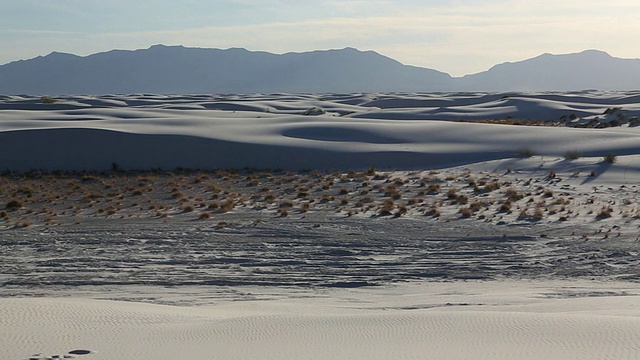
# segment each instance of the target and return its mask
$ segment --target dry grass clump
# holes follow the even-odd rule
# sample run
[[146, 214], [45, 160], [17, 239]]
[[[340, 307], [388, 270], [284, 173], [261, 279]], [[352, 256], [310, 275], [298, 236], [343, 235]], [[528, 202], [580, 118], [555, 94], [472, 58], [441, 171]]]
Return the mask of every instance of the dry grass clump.
[[294, 204], [293, 201], [287, 200], [283, 200], [285, 201], [281, 201], [278, 206], [280, 209], [291, 208], [295, 205]]
[[447, 191], [446, 195], [449, 200], [455, 200], [458, 198], [457, 189], [453, 187], [452, 187]]
[[220, 207], [220, 211], [224, 212], [228, 212], [234, 209], [235, 207], [235, 203], [232, 199], [228, 199], [224, 201]]
[[432, 206], [432, 207], [425, 211], [425, 216], [430, 216], [435, 218], [439, 218], [441, 215], [440, 211], [439, 210], [436, 206]]
[[510, 202], [515, 202], [524, 198], [524, 194], [516, 190], [517, 189], [509, 188], [505, 193], [505, 194], [507, 198]]
[[604, 219], [612, 217], [613, 210], [610, 206], [606, 206], [602, 208], [596, 217], [598, 219]]
[[396, 200], [400, 199], [402, 195], [398, 188], [396, 184], [389, 184], [385, 189], [384, 195], [392, 198]]
[[511, 211], [512, 204], [510, 200], [507, 200], [501, 204], [498, 209], [498, 212], [501, 213], [510, 213]]
[[610, 153], [603, 156], [603, 161], [609, 163], [615, 163], [617, 160], [617, 155], [613, 153]]
[[435, 183], [431, 183], [427, 188], [427, 193], [431, 195], [437, 194], [440, 193], [440, 184]]
[[310, 208], [310, 204], [309, 202], [305, 202], [300, 205], [300, 211], [304, 213], [308, 212]]
[[395, 214], [394, 212], [394, 217], [400, 217], [407, 214], [408, 212], [408, 208], [404, 205], [400, 205], [402, 206], [399, 206], [396, 212]]
[[535, 156], [536, 154], [533, 150], [527, 147], [525, 147], [518, 149], [515, 154], [517, 156], [515, 157], [525, 158], [529, 158]]
[[578, 150], [567, 150], [563, 155], [564, 159], [569, 160], [574, 160], [578, 159], [583, 156], [582, 155]]
[[544, 218], [544, 214], [543, 211], [541, 207], [536, 207], [536, 208], [534, 211], [534, 212], [533, 216], [532, 216], [534, 220], [541, 220]]
[[385, 199], [383, 204], [380, 208], [379, 211], [379, 215], [382, 216], [386, 216], [391, 215], [393, 210], [395, 206], [394, 200], [392, 199]]
[[459, 212], [463, 218], [468, 218], [474, 215], [473, 211], [468, 207], [462, 207], [464, 208], [460, 208]]
[[16, 200], [10, 200], [6, 205], [6, 209], [13, 210], [15, 210], [23, 207], [23, 205], [20, 201]]

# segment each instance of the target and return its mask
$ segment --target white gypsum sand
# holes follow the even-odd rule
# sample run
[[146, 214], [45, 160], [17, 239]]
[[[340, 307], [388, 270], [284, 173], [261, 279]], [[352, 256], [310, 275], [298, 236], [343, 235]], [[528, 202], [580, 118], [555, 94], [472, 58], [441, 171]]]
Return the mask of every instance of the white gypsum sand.
[[[9, 170], [0, 177], [0, 257], [3, 263], [0, 278], [0, 356], [13, 359], [67, 357], [101, 359], [209, 358], [214, 359], [382, 359], [427, 358], [450, 359], [615, 359], [638, 358], [638, 230], [640, 223], [637, 188], [640, 172], [638, 93], [577, 92], [573, 93], [494, 94], [210, 95], [122, 95], [60, 97], [52, 104], [30, 96], [0, 96], [0, 167]], [[173, 171], [177, 168], [244, 169], [237, 171]], [[49, 172], [56, 170], [93, 170], [86, 173]], [[319, 171], [273, 171], [266, 168]]]
[[89, 350], [91, 354], [75, 357], [91, 359], [156, 359], [160, 358], [255, 359], [417, 359], [421, 358], [456, 359], [576, 359], [633, 358], [639, 352], [640, 328], [637, 287], [633, 284], [595, 284], [591, 282], [500, 282], [432, 283], [361, 289], [333, 290], [268, 300], [223, 300], [209, 306], [185, 307], [67, 298], [0, 299], [0, 319], [4, 358], [42, 358], [64, 354], [72, 349]]

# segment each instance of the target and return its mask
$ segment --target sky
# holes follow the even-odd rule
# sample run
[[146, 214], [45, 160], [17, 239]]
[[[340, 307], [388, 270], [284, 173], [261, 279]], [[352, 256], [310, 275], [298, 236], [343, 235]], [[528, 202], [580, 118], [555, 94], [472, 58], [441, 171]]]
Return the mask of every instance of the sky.
[[0, 0], [0, 64], [47, 54], [53, 51], [66, 52], [84, 56], [113, 49], [138, 49], [157, 44], [212, 48], [244, 47], [250, 50], [280, 53], [354, 47], [363, 50], [372, 50], [406, 64], [436, 69], [457, 76], [485, 71], [495, 64], [526, 59], [545, 53], [562, 54], [591, 49], [603, 50], [616, 57], [627, 58], [640, 58], [640, 1], [636, 0], [386, 0], [181, 0]]

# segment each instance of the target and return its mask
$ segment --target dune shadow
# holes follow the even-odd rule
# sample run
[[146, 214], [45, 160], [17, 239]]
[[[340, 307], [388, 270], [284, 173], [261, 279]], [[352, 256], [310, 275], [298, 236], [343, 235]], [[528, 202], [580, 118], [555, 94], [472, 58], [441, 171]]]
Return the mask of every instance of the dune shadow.
[[395, 144], [404, 143], [407, 141], [396, 138], [358, 129], [353, 129], [338, 127], [300, 127], [298, 128], [290, 129], [283, 131], [282, 135], [287, 137], [311, 140], [341, 142], [358, 142], [378, 144]]

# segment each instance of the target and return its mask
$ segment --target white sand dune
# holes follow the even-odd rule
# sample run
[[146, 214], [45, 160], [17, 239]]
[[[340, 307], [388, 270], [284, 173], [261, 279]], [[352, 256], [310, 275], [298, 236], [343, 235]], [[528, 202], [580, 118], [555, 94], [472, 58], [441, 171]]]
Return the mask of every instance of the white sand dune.
[[637, 307], [637, 288], [631, 284], [610, 285], [608, 293], [600, 293], [581, 283], [498, 282], [494, 283], [437, 283], [426, 285], [406, 285], [387, 288], [328, 292], [311, 297], [250, 301], [221, 301], [214, 305], [197, 307], [181, 307], [97, 300], [60, 298], [0, 299], [1, 356], [12, 359], [41, 358], [54, 355], [63, 355], [72, 350], [89, 350], [93, 353], [78, 358], [99, 359], [369, 359], [632, 359], [640, 355], [640, 312]]
[[[640, 128], [632, 126], [640, 114], [637, 93], [585, 93], [562, 94], [447, 94], [425, 95], [416, 94], [376, 95], [289, 95], [205, 96], [117, 95], [94, 98], [83, 96], [63, 98], [53, 104], [42, 104], [40, 99], [23, 96], [6, 96], [0, 103], [0, 166], [14, 170], [47, 169], [103, 170], [116, 163], [123, 169], [174, 168], [240, 168], [244, 167], [298, 169], [437, 168], [513, 157], [518, 149], [527, 147], [541, 155], [561, 156], [565, 151], [578, 150], [585, 155], [598, 156], [611, 152], [621, 155], [638, 154]], [[571, 119], [572, 123], [608, 124], [612, 121], [623, 122], [622, 126], [594, 130], [569, 127], [530, 127], [454, 122], [448, 120], [488, 120], [505, 118], [556, 121]]]
[[[84, 224], [62, 225], [46, 220], [23, 228], [4, 220], [0, 242], [7, 269], [0, 276], [0, 359], [51, 359], [59, 357], [101, 359], [640, 359], [639, 285], [616, 280], [637, 280], [640, 161], [640, 92], [593, 92], [496, 94], [474, 93], [424, 94], [117, 95], [60, 97], [54, 102], [25, 95], [0, 96], [0, 170], [108, 170], [115, 164], [122, 169], [231, 168], [350, 170], [374, 168], [390, 170], [378, 179], [372, 174], [363, 181], [332, 173], [325, 178], [350, 196], [349, 207], [365, 189], [371, 201], [384, 200], [384, 189], [395, 180], [409, 209], [403, 220], [381, 216], [377, 207], [355, 215], [328, 202], [307, 213], [275, 218], [275, 209], [242, 203], [210, 223], [167, 205], [173, 216], [116, 221], [94, 209], [77, 209]], [[461, 205], [446, 196], [451, 189], [474, 200], [487, 200], [476, 217], [462, 219]], [[45, 216], [48, 211], [28, 208], [27, 190], [17, 187], [2, 196], [24, 195], [25, 206], [9, 213], [12, 222]], [[43, 205], [59, 209], [61, 219], [74, 219], [73, 205], [54, 197]], [[475, 274], [494, 281], [426, 282], [398, 285], [409, 278], [469, 279]], [[567, 126], [522, 126], [488, 123], [484, 120], [535, 120]], [[499, 210], [510, 190], [523, 194], [508, 212]], [[186, 285], [198, 287], [189, 300], [169, 302], [165, 298], [187, 292]], [[425, 205], [437, 205], [442, 213], [437, 218], [425, 216]], [[422, 190], [429, 182], [443, 187], [432, 196]], [[288, 183], [278, 184], [271, 185], [286, 199]], [[269, 275], [268, 286], [251, 288], [240, 284], [256, 284]], [[192, 187], [194, 180], [186, 176], [175, 186]], [[344, 239], [351, 240], [358, 253], [345, 251]], [[354, 288], [372, 279], [381, 287]], [[353, 288], [328, 290], [325, 285], [346, 284]], [[288, 276], [293, 283], [267, 290]], [[605, 154], [616, 154], [616, 163], [602, 161]], [[540, 219], [531, 219], [534, 208], [545, 212]], [[126, 200], [113, 194], [119, 207]], [[490, 182], [499, 182], [498, 188], [489, 191]], [[518, 156], [518, 152], [536, 153], [531, 157]], [[148, 301], [154, 304], [125, 302], [121, 300]], [[580, 155], [565, 159], [568, 150]], [[420, 205], [408, 205], [420, 195]], [[165, 305], [187, 303], [191, 308]]]

